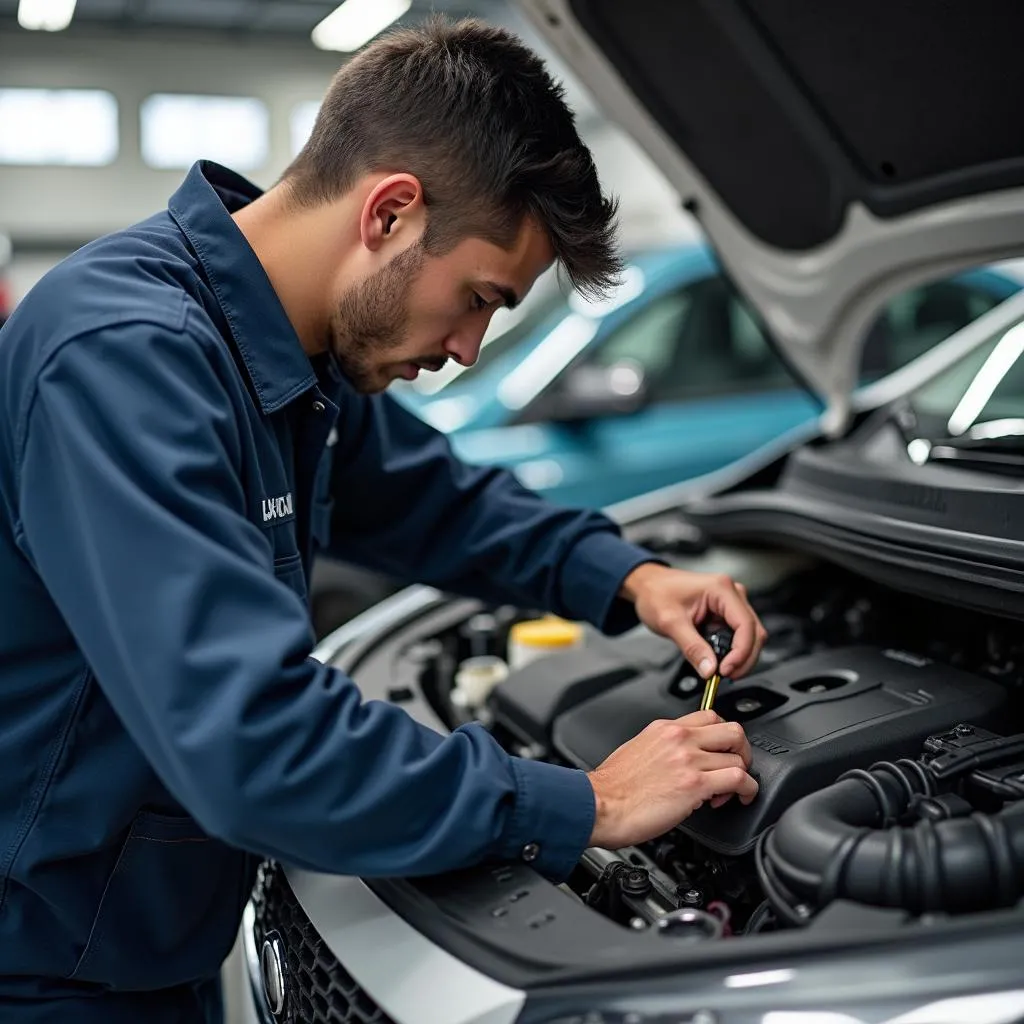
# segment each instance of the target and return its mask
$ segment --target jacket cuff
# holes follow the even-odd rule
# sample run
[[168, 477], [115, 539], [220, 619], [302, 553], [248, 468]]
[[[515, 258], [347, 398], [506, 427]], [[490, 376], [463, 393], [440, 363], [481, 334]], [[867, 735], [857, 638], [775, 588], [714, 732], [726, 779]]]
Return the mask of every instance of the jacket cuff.
[[666, 564], [650, 552], [624, 540], [613, 531], [588, 533], [574, 547], [566, 559], [561, 574], [561, 596], [569, 618], [587, 620], [608, 635], [616, 635], [636, 626], [638, 622], [633, 603], [618, 596], [624, 580], [638, 565], [655, 562]]
[[503, 859], [525, 861], [555, 883], [568, 877], [586, 848], [593, 831], [596, 808], [592, 785], [583, 771], [520, 758], [510, 758], [516, 788], [515, 807], [496, 853]]

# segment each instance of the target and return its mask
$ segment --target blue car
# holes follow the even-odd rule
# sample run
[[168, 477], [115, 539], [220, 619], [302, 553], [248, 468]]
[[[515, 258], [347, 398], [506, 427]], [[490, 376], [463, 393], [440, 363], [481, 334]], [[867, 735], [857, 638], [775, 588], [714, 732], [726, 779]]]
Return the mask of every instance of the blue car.
[[[564, 296], [552, 278], [542, 279], [520, 311], [498, 315], [477, 363], [470, 368], [453, 367], [392, 390], [396, 397], [430, 423], [449, 434], [457, 454], [473, 464], [496, 463], [512, 469], [525, 484], [562, 503], [599, 508], [724, 466], [821, 411], [778, 356], [756, 315], [727, 279], [711, 251], [700, 245], [639, 253], [631, 260], [615, 295], [600, 304]], [[904, 292], [889, 303], [868, 334], [861, 365], [866, 381], [902, 366], [1020, 289], [1020, 282], [1001, 269], [978, 269]]]

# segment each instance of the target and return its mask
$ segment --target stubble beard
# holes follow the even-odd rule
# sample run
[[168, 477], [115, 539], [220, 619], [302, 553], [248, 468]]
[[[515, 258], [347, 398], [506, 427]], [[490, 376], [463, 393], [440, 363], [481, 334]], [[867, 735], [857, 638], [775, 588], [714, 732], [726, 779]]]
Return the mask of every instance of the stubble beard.
[[330, 326], [331, 349], [341, 371], [359, 392], [369, 394], [381, 392], [391, 383], [386, 356], [404, 343], [409, 319], [409, 292], [425, 259], [421, 245], [416, 244], [398, 255], [366, 281], [346, 292], [338, 303]]

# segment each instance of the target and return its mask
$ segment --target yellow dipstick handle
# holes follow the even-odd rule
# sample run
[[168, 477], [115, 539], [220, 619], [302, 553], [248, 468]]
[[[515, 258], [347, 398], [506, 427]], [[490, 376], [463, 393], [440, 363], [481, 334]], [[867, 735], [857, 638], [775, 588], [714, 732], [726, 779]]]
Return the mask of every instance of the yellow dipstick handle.
[[720, 675], [716, 672], [707, 680], [700, 705], [700, 710], [711, 710], [720, 684]]

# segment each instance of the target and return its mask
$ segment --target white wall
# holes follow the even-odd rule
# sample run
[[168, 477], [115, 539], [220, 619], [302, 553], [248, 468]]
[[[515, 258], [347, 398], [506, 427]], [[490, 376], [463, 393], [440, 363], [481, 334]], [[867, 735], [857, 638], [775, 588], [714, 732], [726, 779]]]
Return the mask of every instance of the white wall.
[[[320, 98], [343, 57], [317, 51], [304, 42], [205, 41], [197, 36], [169, 36], [156, 40], [110, 36], [53, 35], [17, 31], [0, 33], [0, 87], [101, 88], [114, 92], [120, 107], [120, 153], [113, 165], [103, 168], [22, 167], [0, 166], [0, 230], [14, 237], [16, 260], [10, 271], [15, 297], [20, 297], [62, 253], [62, 241], [79, 242], [133, 223], [164, 207], [184, 172], [150, 170], [139, 156], [138, 106], [152, 92], [184, 92], [254, 96], [265, 100], [271, 113], [271, 151], [266, 167], [246, 174], [264, 188], [273, 182], [291, 159], [289, 115], [297, 102]], [[573, 82], [568, 93], [584, 114], [584, 133], [593, 148], [602, 181], [621, 198], [623, 237], [629, 246], [693, 235], [692, 222], [680, 209], [674, 192], [638, 148], [620, 131], [598, 121], [585, 93]]]

